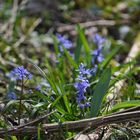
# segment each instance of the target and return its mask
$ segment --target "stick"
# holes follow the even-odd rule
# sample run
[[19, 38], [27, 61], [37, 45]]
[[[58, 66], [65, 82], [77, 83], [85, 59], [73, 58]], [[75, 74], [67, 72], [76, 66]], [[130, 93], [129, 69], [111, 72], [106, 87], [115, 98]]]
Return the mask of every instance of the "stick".
[[30, 33], [32, 33], [35, 28], [41, 23], [41, 18], [38, 18], [38, 20], [37, 18], [29, 29], [26, 35], [22, 35], [20, 39], [13, 45], [14, 48], [18, 48], [16, 47], [20, 46], [20, 44], [24, 42]]
[[[130, 22], [126, 21], [120, 22], [116, 22], [113, 20], [98, 20], [94, 21], [90, 21], [82, 23], [80, 23], [81, 27], [88, 28], [88, 27], [99, 26], [113, 26], [117, 24], [125, 24], [123, 23], [127, 24]], [[61, 25], [60, 27], [58, 27], [57, 31], [60, 32], [70, 31], [75, 30], [75, 24], [73, 25], [66, 25], [65, 24]]]
[[[51, 124], [43, 124], [41, 130], [41, 132], [56, 132], [60, 130], [61, 129], [59, 128], [64, 129], [67, 131], [77, 131], [82, 130], [89, 127], [93, 129], [94, 129], [102, 125], [110, 124], [115, 123], [121, 123], [127, 121], [129, 121], [140, 120], [140, 111], [134, 111], [130, 112], [124, 113], [112, 115], [102, 117], [98, 117], [87, 119], [80, 120], [76, 121], [71, 121], [63, 123], [61, 125], [57, 123]], [[0, 129], [0, 135], [3, 136], [7, 133], [7, 134], [11, 135], [10, 134], [14, 135], [33, 134], [37, 133], [37, 126], [26, 126], [24, 127], [20, 127], [22, 128], [17, 127], [10, 129], [7, 130], [7, 131], [3, 129]]]

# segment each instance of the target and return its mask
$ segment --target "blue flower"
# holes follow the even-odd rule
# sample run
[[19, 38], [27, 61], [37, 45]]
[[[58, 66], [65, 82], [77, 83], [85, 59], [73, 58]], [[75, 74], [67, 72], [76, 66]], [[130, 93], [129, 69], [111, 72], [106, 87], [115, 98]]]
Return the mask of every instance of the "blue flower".
[[60, 52], [63, 52], [63, 48], [64, 46], [67, 50], [68, 49], [72, 48], [72, 42], [64, 37], [62, 35], [57, 33], [56, 35], [58, 40]]
[[42, 87], [41, 85], [38, 85], [34, 88], [38, 91], [41, 91]]
[[12, 78], [16, 79], [17, 80], [27, 79], [31, 79], [32, 78], [32, 74], [26, 69], [22, 66], [19, 66], [17, 67], [10, 72], [9, 77]]
[[16, 100], [17, 98], [16, 94], [13, 92], [8, 92], [7, 96], [8, 98], [9, 99]]
[[97, 56], [99, 56], [102, 50], [102, 48], [97, 48], [99, 49], [96, 49], [92, 51], [92, 55]]
[[85, 107], [87, 107], [91, 106], [91, 103], [90, 102], [86, 102], [85, 105]]
[[89, 85], [90, 85], [88, 80], [83, 80], [79, 82], [77, 82], [74, 84], [75, 88], [79, 91], [86, 92], [87, 87], [89, 87]]
[[31, 89], [29, 89], [29, 93], [32, 94], [33, 92], [33, 90]]
[[90, 85], [88, 80], [87, 77], [88, 76], [94, 73], [96, 71], [92, 69], [86, 69], [85, 65], [82, 63], [81, 63], [79, 67], [78, 72], [79, 72], [77, 80], [74, 85], [74, 86], [77, 91], [76, 97], [76, 101], [80, 109], [81, 108], [82, 108], [90, 106], [90, 103], [88, 102], [85, 101], [87, 100], [85, 95], [84, 95], [87, 89]]
[[[86, 103], [86, 96], [83, 94], [87, 91], [86, 90], [90, 85], [88, 80], [84, 80], [82, 81], [76, 82], [74, 85], [77, 91], [76, 100], [77, 103], [80, 108], [83, 108], [85, 103]], [[80, 105], [83, 104], [83, 106]], [[84, 103], [81, 103], [82, 102]]]
[[101, 51], [102, 51], [102, 48], [99, 48], [91, 52], [92, 57], [93, 55], [92, 64], [95, 65], [95, 63], [99, 63], [103, 61], [104, 59], [103, 55]]
[[105, 42], [105, 38], [101, 37], [100, 35], [96, 33], [93, 38], [93, 40], [97, 47], [101, 48], [102, 47], [104, 42]]
[[90, 75], [91, 74], [91, 70], [90, 69], [86, 69], [83, 63], [81, 63], [79, 67], [79, 74], [82, 75]]
[[82, 74], [79, 74], [77, 78], [78, 81], [81, 81], [86, 80], [86, 76], [85, 78]]
[[93, 66], [95, 67], [90, 70], [91, 71], [91, 75], [95, 75], [95, 73], [96, 73], [98, 68], [97, 65], [95, 65]]
[[95, 43], [98, 48], [92, 51], [91, 54], [92, 56], [93, 54], [92, 64], [95, 65], [95, 63], [99, 63], [103, 61], [104, 59], [102, 52], [103, 46], [104, 41], [105, 43], [105, 38], [101, 37], [99, 34], [95, 34], [93, 38], [94, 43]]

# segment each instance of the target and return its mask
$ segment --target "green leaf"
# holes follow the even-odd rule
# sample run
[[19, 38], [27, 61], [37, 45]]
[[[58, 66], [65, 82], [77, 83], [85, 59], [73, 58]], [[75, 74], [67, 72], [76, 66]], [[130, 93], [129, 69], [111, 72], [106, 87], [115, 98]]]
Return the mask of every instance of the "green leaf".
[[12, 92], [13, 91], [14, 93], [15, 81], [11, 81], [10, 79], [8, 87], [8, 92]]
[[115, 46], [115, 48], [109, 53], [107, 57], [103, 62], [102, 64], [103, 68], [105, 68], [113, 57], [114, 55], [118, 53], [121, 47], [122, 46]]
[[110, 113], [113, 112], [117, 111], [121, 109], [133, 107], [138, 106], [140, 105], [140, 100], [132, 100], [128, 101], [125, 101], [117, 104], [113, 106], [113, 108], [109, 111]]
[[53, 41], [54, 43], [54, 47], [56, 55], [60, 54], [59, 53], [58, 45], [58, 41], [56, 36], [52, 35]]
[[94, 117], [97, 116], [99, 110], [102, 103], [102, 101], [106, 93], [109, 86], [110, 81], [111, 77], [111, 68], [107, 68], [103, 73], [101, 76], [101, 77], [95, 88], [95, 90], [93, 94], [91, 104], [91, 108], [90, 117]]
[[76, 42], [75, 54], [74, 52], [75, 55], [75, 59], [74, 57], [76, 63], [78, 64], [80, 56], [82, 44], [82, 40], [81, 42], [80, 37], [78, 34]]
[[65, 50], [67, 49], [63, 47], [64, 52], [67, 57], [70, 64], [75, 68], [77, 68], [77, 65], [73, 59], [70, 55], [68, 51], [69, 50]]
[[[70, 106], [70, 104], [68, 100], [67, 95], [61, 95], [59, 96], [58, 96], [56, 100], [51, 104], [51, 107], [55, 107], [59, 110], [58, 111], [62, 113], [62, 111], [65, 115], [65, 109], [66, 111], [67, 112], [71, 113], [72, 112]], [[62, 107], [59, 106], [61, 106], [62, 104]], [[62, 99], [63, 99], [63, 100], [62, 101]], [[63, 104], [63, 103], [64, 103], [65, 104]], [[67, 109], [68, 110], [66, 110], [66, 109]]]
[[46, 76], [45, 72], [32, 61], [33, 60], [27, 59], [27, 61], [33, 65], [44, 78], [46, 78]]
[[4, 111], [7, 111], [9, 107], [13, 106], [11, 105], [18, 106], [19, 101], [17, 100], [12, 100], [8, 102], [4, 108]]
[[43, 106], [44, 104], [44, 102], [40, 102], [42, 103], [39, 103], [35, 105], [34, 104], [34, 108], [38, 108]]
[[67, 95], [63, 95], [63, 97], [64, 103], [66, 107], [68, 112], [71, 113], [71, 110], [69, 101], [67, 97]]
[[44, 95], [44, 94], [37, 91], [36, 93], [39, 98], [45, 100], [43, 101], [47, 101], [48, 100], [48, 96]]
[[11, 139], [13, 140], [17, 140], [16, 136], [11, 136]]
[[39, 123], [37, 130], [37, 140], [41, 140], [41, 124]]
[[89, 63], [90, 65], [91, 61], [90, 48], [87, 40], [84, 34], [84, 30], [82, 29], [80, 25], [77, 25], [77, 28], [79, 36], [84, 48], [87, 62], [88, 63]]

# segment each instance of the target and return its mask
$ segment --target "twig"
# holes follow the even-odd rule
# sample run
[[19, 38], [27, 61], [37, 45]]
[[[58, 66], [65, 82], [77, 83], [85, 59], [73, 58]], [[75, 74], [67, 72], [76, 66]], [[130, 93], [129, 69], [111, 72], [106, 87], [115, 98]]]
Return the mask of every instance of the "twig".
[[[20, 10], [24, 9], [24, 8], [26, 4], [29, 0], [23, 0], [19, 6], [18, 4], [18, 0], [14, 0], [13, 3], [13, 7], [11, 11], [11, 16], [8, 21], [9, 22], [5, 22], [7, 23], [1, 25], [1, 28], [0, 33], [7, 32], [9, 32], [10, 29], [10, 32], [13, 32], [12, 30], [13, 30], [14, 23], [16, 19], [18, 11], [19, 13], [20, 11]], [[11, 26], [10, 27], [10, 28], [7, 27]], [[12, 35], [11, 33], [9, 34]], [[6, 36], [7, 38], [7, 35]]]
[[[110, 124], [115, 123], [119, 123], [123, 122], [128, 121], [140, 120], [140, 111], [132, 111], [134, 112], [130, 112], [118, 114], [101, 117], [98, 117], [94, 118], [86, 119], [75, 121], [66, 122], [61, 124], [61, 128], [66, 130], [67, 131], [77, 131], [82, 130], [87, 127], [87, 128], [89, 127], [93, 129], [98, 127], [102, 125]], [[37, 132], [37, 126], [25, 126], [23, 127], [17, 127], [10, 129], [6, 130], [2, 129], [0, 129], [0, 135], [3, 136], [7, 133], [10, 135], [10, 134], [15, 135], [22, 135], [26, 133], [26, 135], [29, 134], [33, 134]], [[41, 130], [41, 132], [54, 132], [59, 131], [60, 127], [60, 124], [56, 123], [52, 124], [43, 124]]]
[[136, 106], [136, 107], [129, 108], [124, 110], [113, 113], [112, 114], [112, 115], [117, 114], [126, 113], [126, 112], [139, 111], [140, 110], [140, 106]]
[[30, 122], [20, 126], [18, 126], [18, 129], [22, 128], [26, 126], [30, 126], [35, 125], [35, 124], [40, 122], [49, 116], [56, 112], [56, 110], [53, 111], [41, 117]]
[[[41, 117], [30, 122], [23, 125], [18, 126], [10, 129], [9, 131], [8, 129], [8, 133], [13, 133], [13, 131], [23, 129], [25, 127], [34, 125], [40, 122], [49, 116], [56, 112], [56, 110], [53, 111]], [[0, 136], [1, 134], [1, 129], [0, 131]], [[7, 131], [4, 132], [7, 133]]]
[[18, 7], [18, 0], [14, 0], [13, 3], [13, 7], [11, 11], [11, 16], [8, 22], [1, 27], [1, 29], [0, 33], [1, 33], [6, 31], [5, 38], [6, 38], [10, 35], [12, 35], [14, 23], [16, 19]]
[[25, 7], [29, 0], [22, 0], [22, 1], [19, 6], [19, 10], [18, 8], [19, 11], [25, 8]]
[[0, 60], [2, 65], [9, 65], [15, 67], [19, 66], [18, 65], [12, 62], [8, 61], [3, 58], [2, 57], [0, 53]]
[[[81, 26], [85, 28], [96, 26], [113, 26], [117, 24], [125, 24], [123, 23], [127, 24], [130, 22], [128, 21], [124, 21], [116, 22], [113, 20], [97, 20], [95, 21], [90, 21], [82, 23], [80, 23]], [[75, 24], [73, 25], [67, 25], [63, 24], [57, 28], [57, 31], [60, 32], [70, 31], [75, 30]]]
[[22, 35], [20, 39], [13, 45], [14, 48], [18, 48], [16, 47], [20, 46], [20, 44], [24, 42], [30, 33], [32, 33], [35, 28], [40, 24], [41, 20], [41, 18], [39, 18], [36, 20], [35, 21], [29, 29], [26, 35]]

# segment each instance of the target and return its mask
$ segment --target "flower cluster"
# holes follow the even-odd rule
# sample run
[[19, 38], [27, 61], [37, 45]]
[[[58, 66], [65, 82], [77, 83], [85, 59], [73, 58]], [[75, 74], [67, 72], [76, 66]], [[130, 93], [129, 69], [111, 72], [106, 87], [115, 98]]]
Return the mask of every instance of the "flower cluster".
[[102, 52], [102, 48], [97, 48], [99, 49], [95, 49], [95, 50], [91, 52], [92, 57], [93, 55], [92, 64], [93, 64], [102, 62], [104, 59]]
[[41, 85], [38, 85], [35, 87], [36, 91], [41, 91], [42, 87]]
[[10, 73], [9, 77], [12, 78], [14, 78], [16, 80], [31, 79], [32, 78], [32, 74], [26, 69], [22, 66], [17, 66], [19, 67], [14, 68]]
[[16, 94], [13, 92], [8, 92], [7, 95], [8, 99], [16, 100], [17, 98]]
[[84, 94], [85, 94], [86, 90], [90, 85], [88, 80], [87, 77], [87, 76], [91, 75], [92, 71], [93, 70], [87, 69], [85, 68], [84, 64], [81, 63], [79, 67], [79, 74], [77, 80], [78, 81], [74, 84], [74, 88], [75, 87], [77, 91], [76, 102], [77, 102], [79, 107], [82, 108], [90, 106], [90, 102], [86, 102], [86, 98]]
[[104, 41], [105, 43], [105, 38], [101, 37], [99, 34], [95, 34], [93, 38], [94, 43], [95, 43], [98, 48], [102, 48], [103, 46]]
[[68, 49], [72, 48], [72, 42], [64, 37], [60, 34], [57, 33], [56, 35], [58, 40], [60, 52], [62, 53], [63, 52], [63, 48], [64, 46], [67, 50]]
[[99, 34], [95, 34], [94, 38], [93, 39], [93, 40], [95, 44], [98, 48], [91, 52], [92, 56], [93, 54], [92, 64], [99, 63], [103, 61], [104, 59], [102, 52], [103, 44], [105, 42], [105, 38], [101, 37]]

